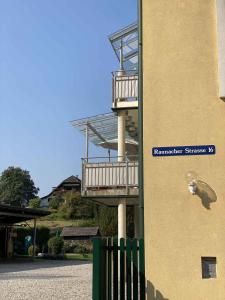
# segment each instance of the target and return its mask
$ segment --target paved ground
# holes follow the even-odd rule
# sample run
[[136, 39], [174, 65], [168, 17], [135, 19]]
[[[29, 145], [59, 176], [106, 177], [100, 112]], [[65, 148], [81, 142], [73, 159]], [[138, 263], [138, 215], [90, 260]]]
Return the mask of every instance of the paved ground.
[[91, 300], [92, 279], [91, 281], [92, 273], [92, 267], [91, 263], [74, 261], [51, 261], [39, 260], [41, 261], [30, 262], [4, 263], [0, 262], [0, 300], [54, 300]]

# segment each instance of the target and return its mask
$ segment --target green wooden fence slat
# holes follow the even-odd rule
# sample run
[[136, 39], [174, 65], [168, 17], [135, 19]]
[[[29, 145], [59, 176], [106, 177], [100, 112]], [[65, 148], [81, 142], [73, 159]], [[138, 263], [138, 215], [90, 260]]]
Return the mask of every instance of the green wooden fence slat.
[[127, 239], [126, 244], [126, 271], [127, 287], [127, 300], [131, 300], [131, 243], [130, 239]]
[[107, 300], [112, 300], [112, 252], [111, 248], [112, 244], [112, 239], [110, 238], [108, 238], [107, 249], [108, 247], [107, 253], [108, 251], [108, 260], [107, 264], [108, 268], [107, 273], [108, 271], [108, 284], [107, 288], [108, 292], [108, 296]]
[[117, 239], [113, 239], [113, 300], [118, 300], [118, 241]]
[[101, 282], [101, 250], [102, 242], [101, 238], [94, 238], [93, 241], [93, 300], [101, 300], [101, 289], [102, 291]]
[[144, 252], [144, 241], [145, 240], [141, 239], [139, 241], [139, 271], [140, 289], [140, 300], [145, 300], [145, 269]]
[[123, 238], [121, 238], [120, 241], [120, 273], [120, 300], [125, 300], [125, 252], [124, 254], [125, 248], [125, 242]]
[[133, 264], [133, 300], [138, 300], [138, 264], [137, 247], [137, 241], [135, 238], [132, 242], [132, 248]]
[[101, 300], [105, 300], [107, 297], [107, 264], [106, 259], [107, 257], [106, 252], [106, 248], [107, 242], [106, 238], [104, 238], [102, 239], [101, 256], [101, 261], [102, 259], [101, 266], [101, 285], [101, 289], [102, 289], [101, 293], [102, 297]]

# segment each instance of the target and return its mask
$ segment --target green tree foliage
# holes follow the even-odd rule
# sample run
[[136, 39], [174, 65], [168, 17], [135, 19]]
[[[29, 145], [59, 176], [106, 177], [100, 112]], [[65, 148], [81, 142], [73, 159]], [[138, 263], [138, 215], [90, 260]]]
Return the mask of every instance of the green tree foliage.
[[29, 201], [29, 207], [32, 208], [40, 208], [40, 202], [41, 202], [39, 197], [35, 197], [37, 198], [34, 198]]
[[98, 212], [98, 222], [100, 230], [100, 232], [102, 236], [116, 236], [117, 234], [118, 220], [117, 213], [117, 209], [113, 207], [101, 206], [100, 205]]
[[[101, 235], [104, 236], [116, 236], [118, 232], [118, 210], [116, 207], [100, 206], [98, 210], [98, 223], [100, 230]], [[127, 236], [132, 238], [134, 235], [134, 219], [133, 215], [134, 215], [133, 211], [133, 207], [127, 207]]]
[[62, 204], [64, 201], [64, 200], [62, 196], [55, 196], [51, 198], [49, 202], [49, 207], [53, 209], [58, 209]]
[[56, 255], [61, 254], [63, 249], [64, 243], [63, 239], [61, 237], [57, 236], [50, 238], [48, 242], [48, 247], [49, 251], [52, 255]]
[[30, 199], [34, 198], [38, 193], [39, 189], [35, 187], [34, 183], [28, 171], [22, 169], [18, 167], [10, 167], [3, 172], [0, 178], [0, 203], [9, 205], [14, 206], [26, 206]]
[[72, 191], [68, 191], [70, 192], [66, 192], [63, 196], [64, 201], [62, 205], [59, 207], [59, 211], [62, 217], [66, 219], [84, 219], [93, 218], [95, 215], [95, 205], [92, 203], [84, 199], [81, 199], [81, 197], [80, 193]]

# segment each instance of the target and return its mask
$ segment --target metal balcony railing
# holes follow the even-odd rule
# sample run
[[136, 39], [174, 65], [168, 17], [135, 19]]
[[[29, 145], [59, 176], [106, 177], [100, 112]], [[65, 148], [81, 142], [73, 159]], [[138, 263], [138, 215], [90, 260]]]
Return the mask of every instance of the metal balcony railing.
[[113, 107], [117, 107], [117, 102], [122, 101], [137, 101], [138, 97], [138, 75], [136, 71], [117, 71], [112, 73], [112, 97]]
[[119, 157], [111, 157], [109, 162], [109, 158], [98, 157], [94, 158], [82, 159], [82, 191], [101, 189], [107, 189], [126, 188], [126, 189], [138, 187], [138, 162], [133, 155], [130, 161], [128, 157], [125, 161], [116, 161]]

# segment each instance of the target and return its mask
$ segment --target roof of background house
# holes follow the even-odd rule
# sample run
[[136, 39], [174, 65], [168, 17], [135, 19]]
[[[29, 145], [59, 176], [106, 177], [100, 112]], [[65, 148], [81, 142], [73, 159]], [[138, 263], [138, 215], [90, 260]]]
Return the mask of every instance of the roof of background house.
[[68, 183], [72, 183], [76, 184], [74, 183], [80, 184], [81, 182], [81, 180], [76, 176], [73, 175], [69, 177], [62, 181], [57, 187], [58, 187], [64, 184]]
[[48, 198], [47, 197], [51, 196], [51, 195], [56, 189], [60, 187], [64, 184], [74, 184], [79, 185], [81, 184], [81, 180], [76, 176], [73, 175], [69, 177], [64, 180], [58, 185], [55, 187], [53, 189], [50, 193], [40, 199]]
[[69, 226], [71, 227], [64, 227], [61, 233], [61, 236], [64, 237], [73, 237], [90, 236], [95, 236], [99, 234], [99, 227], [75, 227]]

